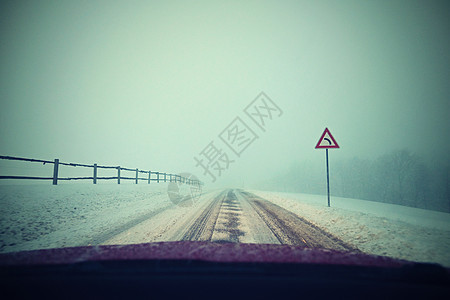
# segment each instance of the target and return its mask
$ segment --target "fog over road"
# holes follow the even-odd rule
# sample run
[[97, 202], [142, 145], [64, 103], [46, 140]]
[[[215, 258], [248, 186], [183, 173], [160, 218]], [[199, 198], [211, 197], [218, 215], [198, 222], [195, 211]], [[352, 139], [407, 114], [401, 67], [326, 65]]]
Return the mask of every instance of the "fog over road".
[[349, 245], [305, 219], [262, 198], [246, 191], [233, 189], [229, 189], [204, 194], [193, 207], [172, 207], [165, 210], [107, 240], [105, 244], [137, 243], [172, 240], [207, 241], [222, 243], [261, 243], [299, 245], [311, 248], [320, 248], [349, 251], [359, 251], [350, 245]]

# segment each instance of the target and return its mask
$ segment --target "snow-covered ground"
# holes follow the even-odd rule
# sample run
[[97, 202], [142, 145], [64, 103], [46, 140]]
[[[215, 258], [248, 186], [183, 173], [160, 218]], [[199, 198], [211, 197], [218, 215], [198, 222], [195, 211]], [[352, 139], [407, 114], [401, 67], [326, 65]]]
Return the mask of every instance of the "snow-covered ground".
[[135, 185], [131, 184], [100, 184], [99, 185], [68, 183], [55, 186], [51, 185], [22, 185], [0, 186], [0, 251], [5, 252], [36, 249], [87, 245], [92, 241], [101, 242], [100, 238], [114, 233], [113, 229], [147, 217], [156, 211], [173, 205], [168, 198], [166, 184]]
[[[0, 252], [4, 252], [95, 244], [131, 243], [135, 241], [148, 242], [166, 240], [176, 237], [179, 231], [184, 229], [189, 220], [195, 218], [198, 214], [219, 191], [208, 191], [191, 207], [180, 207], [173, 204], [167, 195], [167, 184], [98, 184], [64, 183], [56, 186], [50, 184], [30, 185], [0, 186]], [[250, 191], [311, 221], [320, 227], [367, 253], [423, 262], [435, 262], [450, 268], [450, 214], [362, 200], [331, 197], [331, 207], [327, 208], [326, 196]]]
[[331, 197], [331, 207], [327, 207], [327, 200], [326, 196], [303, 194], [264, 192], [266, 191], [250, 191], [255, 194], [268, 200], [307, 219], [327, 231], [367, 253], [421, 262], [439, 263], [450, 268], [450, 214], [446, 213], [377, 202], [346, 198]]

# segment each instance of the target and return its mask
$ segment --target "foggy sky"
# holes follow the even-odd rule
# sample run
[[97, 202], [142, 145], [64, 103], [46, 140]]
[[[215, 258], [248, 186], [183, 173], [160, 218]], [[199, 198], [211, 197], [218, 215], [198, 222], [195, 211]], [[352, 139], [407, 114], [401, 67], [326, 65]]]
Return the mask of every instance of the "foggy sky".
[[376, 157], [392, 150], [405, 148], [430, 160], [448, 162], [450, 100], [449, 69], [449, 4], [445, 1], [130, 1], [3, 1], [0, 5], [0, 154], [81, 163], [95, 163], [170, 172], [191, 172], [206, 182], [211, 182], [195, 164], [194, 158], [212, 141], [221, 146], [218, 136], [236, 116], [244, 117], [243, 109], [261, 92], [265, 92], [282, 110], [284, 114], [268, 123], [266, 132], [254, 128], [259, 137], [222, 175], [217, 182], [223, 185], [257, 181], [288, 169], [294, 162], [309, 161], [324, 162], [324, 150], [313, 149], [326, 126], [342, 148], [330, 151], [330, 162], [352, 157]]

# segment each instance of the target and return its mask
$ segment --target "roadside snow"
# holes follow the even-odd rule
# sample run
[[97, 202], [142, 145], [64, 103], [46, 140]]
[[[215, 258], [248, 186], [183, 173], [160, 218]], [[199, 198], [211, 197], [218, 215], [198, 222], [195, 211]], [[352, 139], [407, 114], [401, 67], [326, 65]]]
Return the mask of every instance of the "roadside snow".
[[139, 218], [143, 218], [155, 211], [174, 206], [167, 197], [167, 184], [141, 185], [123, 184], [119, 185], [109, 184], [61, 184], [56, 186], [50, 185], [22, 185], [0, 186], [0, 252], [8, 252], [26, 250], [87, 245], [91, 242], [101, 240], [103, 236], [114, 233], [114, 229], [122, 227]]
[[327, 207], [327, 201], [326, 196], [258, 191], [249, 191], [307, 219], [327, 231], [367, 253], [386, 256], [420, 262], [438, 263], [450, 268], [450, 214], [402, 206], [355, 199], [331, 197], [331, 207]]

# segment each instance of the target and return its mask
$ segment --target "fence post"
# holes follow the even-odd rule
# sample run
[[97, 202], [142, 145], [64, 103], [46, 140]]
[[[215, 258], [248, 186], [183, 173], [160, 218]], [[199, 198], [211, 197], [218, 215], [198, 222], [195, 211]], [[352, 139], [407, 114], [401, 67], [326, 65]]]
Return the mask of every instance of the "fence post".
[[121, 170], [120, 166], [117, 167], [118, 171], [118, 184], [120, 184], [120, 168]]
[[159, 172], [156, 172], [157, 176], [157, 183], [159, 183]]
[[166, 182], [166, 173], [164, 173], [164, 182]]
[[97, 184], [97, 165], [98, 164], [94, 163], [93, 179], [93, 184]]
[[59, 159], [55, 159], [54, 161], [54, 165], [53, 180], [53, 185], [57, 185], [58, 177], [58, 171], [59, 163]]
[[150, 184], [151, 178], [151, 171], [149, 171], [148, 174], [149, 174], [148, 177], [148, 184]]
[[138, 168], [136, 168], [136, 184], [138, 184]]

